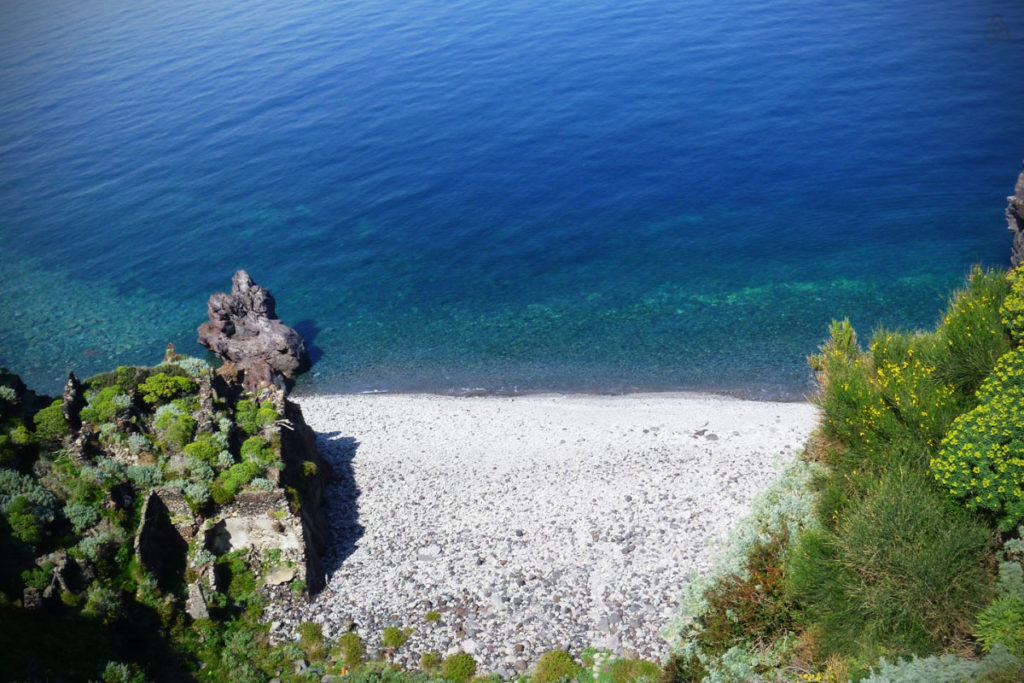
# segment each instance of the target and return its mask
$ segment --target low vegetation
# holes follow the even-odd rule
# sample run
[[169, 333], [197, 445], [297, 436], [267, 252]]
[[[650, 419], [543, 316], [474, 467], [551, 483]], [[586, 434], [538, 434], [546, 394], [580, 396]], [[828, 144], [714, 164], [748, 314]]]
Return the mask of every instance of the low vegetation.
[[820, 353], [809, 358], [817, 377], [822, 422], [795, 468], [810, 473], [805, 484], [761, 502], [746, 525], [746, 536], [755, 539], [725, 559], [714, 575], [689, 587], [682, 614], [669, 631], [675, 645], [661, 675], [665, 681], [790, 680], [845, 681], [1021, 680], [1024, 676], [1024, 540], [1024, 354], [1020, 315], [1024, 307], [1024, 277], [976, 267], [933, 332], [876, 331], [865, 350], [848, 321], [834, 322]]

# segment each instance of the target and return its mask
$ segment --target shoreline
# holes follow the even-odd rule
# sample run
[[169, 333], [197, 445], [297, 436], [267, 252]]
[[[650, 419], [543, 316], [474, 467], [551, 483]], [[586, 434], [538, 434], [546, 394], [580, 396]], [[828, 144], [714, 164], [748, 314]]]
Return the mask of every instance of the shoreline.
[[[659, 633], [678, 608], [678, 597], [690, 574], [710, 571], [718, 542], [749, 509], [751, 501], [796, 456], [818, 419], [818, 409], [808, 403], [747, 400], [703, 392], [659, 392], [618, 395], [558, 394], [463, 396], [385, 393], [294, 396], [317, 436], [319, 448], [335, 470], [325, 498], [333, 535], [326, 556], [328, 586], [309, 603], [287, 602], [269, 611], [275, 637], [289, 639], [299, 621], [321, 622], [326, 636], [337, 637], [351, 624], [372, 650], [385, 626], [416, 629], [396, 658], [412, 666], [424, 652], [470, 652], [484, 670], [512, 676], [549, 649], [594, 646], [657, 660], [667, 652]], [[443, 615], [435, 624], [424, 619], [431, 609]]]
[[494, 390], [482, 388], [464, 388], [434, 391], [419, 389], [376, 389], [357, 391], [304, 391], [300, 388], [289, 394], [289, 398], [299, 403], [308, 399], [325, 399], [355, 396], [397, 396], [453, 398], [516, 398], [539, 397], [576, 397], [609, 398], [643, 397], [686, 398], [705, 398], [781, 404], [812, 404], [813, 389], [800, 395], [785, 393], [757, 396], [739, 390], [683, 389], [676, 388], [666, 389], [643, 388], [623, 390], [553, 390], [549, 389], [527, 390]]

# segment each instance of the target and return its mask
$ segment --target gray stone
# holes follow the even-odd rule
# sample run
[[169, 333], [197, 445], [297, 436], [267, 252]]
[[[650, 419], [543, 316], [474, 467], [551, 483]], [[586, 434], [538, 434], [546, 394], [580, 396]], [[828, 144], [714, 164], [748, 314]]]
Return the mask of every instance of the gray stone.
[[422, 560], [432, 560], [436, 559], [440, 556], [441, 550], [437, 544], [432, 544], [419, 550], [418, 554], [418, 558]]
[[198, 583], [191, 583], [188, 589], [188, 596], [186, 602], [186, 609], [188, 613], [194, 620], [203, 619], [209, 619], [210, 617], [206, 600], [202, 590]]
[[287, 583], [291, 581], [295, 578], [296, 573], [293, 568], [281, 566], [283, 567], [277, 567], [269, 571], [264, 577], [265, 583], [271, 586], [275, 586]]
[[22, 603], [23, 608], [30, 611], [39, 609], [42, 605], [42, 597], [40, 591], [33, 587], [26, 587], [23, 592]]

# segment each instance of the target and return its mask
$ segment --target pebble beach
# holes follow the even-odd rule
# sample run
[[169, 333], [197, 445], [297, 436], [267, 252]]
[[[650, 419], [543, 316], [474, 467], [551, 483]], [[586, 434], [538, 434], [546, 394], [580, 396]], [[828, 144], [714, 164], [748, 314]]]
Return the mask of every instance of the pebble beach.
[[409, 641], [391, 655], [396, 663], [414, 667], [425, 652], [473, 654], [481, 670], [509, 678], [529, 667], [546, 650], [562, 647], [577, 655], [588, 645], [659, 661], [667, 651], [661, 631], [675, 612], [681, 587], [694, 575], [708, 572], [726, 530], [745, 514], [754, 498], [799, 451], [817, 422], [817, 408], [805, 402], [765, 402], [691, 393], [612, 395], [546, 395], [465, 397], [389, 394], [306, 396], [297, 399], [334, 473], [326, 494], [332, 537], [326, 559], [328, 586], [308, 603], [295, 601], [275, 605], [266, 612], [276, 638], [291, 638], [300, 621], [318, 622], [329, 639], [355, 629], [373, 655], [385, 627], [413, 628]]

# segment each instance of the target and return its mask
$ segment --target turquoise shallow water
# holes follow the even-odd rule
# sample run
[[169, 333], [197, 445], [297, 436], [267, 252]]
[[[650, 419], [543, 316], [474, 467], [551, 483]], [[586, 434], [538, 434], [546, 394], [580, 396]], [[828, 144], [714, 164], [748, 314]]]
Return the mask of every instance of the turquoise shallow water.
[[[0, 359], [40, 390], [57, 391], [67, 368], [85, 375], [122, 363], [155, 363], [167, 342], [199, 355], [194, 333], [210, 293], [227, 287], [233, 270], [242, 266], [277, 296], [279, 314], [310, 340], [317, 361], [299, 391], [419, 390], [438, 391], [709, 389], [772, 397], [800, 397], [810, 386], [804, 357], [817, 347], [831, 318], [849, 316], [864, 333], [877, 326], [927, 327], [971, 263], [1006, 264], [1010, 248], [1002, 212], [1024, 154], [1024, 90], [1018, 83], [1024, 60], [1024, 8], [1018, 3], [891, 3], [873, 0], [838, 9], [811, 2], [366, 2], [100, 4], [56, 1], [52, 3], [7, 2], [0, 19]], [[1006, 24], [1009, 41], [985, 40], [994, 14]]]

